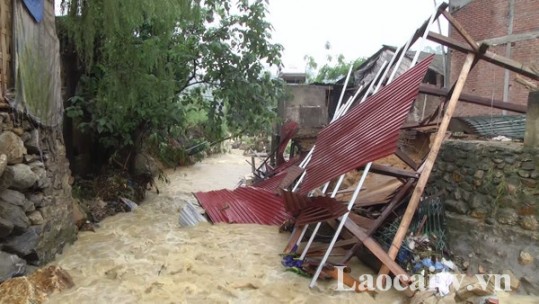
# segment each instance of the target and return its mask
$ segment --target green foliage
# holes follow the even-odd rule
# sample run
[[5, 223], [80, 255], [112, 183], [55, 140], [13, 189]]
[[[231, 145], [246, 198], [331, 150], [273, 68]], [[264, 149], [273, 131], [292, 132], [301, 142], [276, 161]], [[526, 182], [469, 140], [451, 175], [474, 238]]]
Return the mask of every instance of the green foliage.
[[[136, 0], [63, 0], [62, 4], [67, 8], [68, 17], [63, 28], [74, 45], [84, 70], [79, 86], [79, 96], [68, 110], [69, 115], [86, 117], [83, 127], [97, 133], [102, 144], [111, 148], [139, 147], [141, 139], [150, 136], [164, 143], [171, 136], [190, 137], [185, 133], [195, 126], [202, 129], [202, 133], [211, 137], [219, 137], [226, 131], [234, 131], [246, 128], [254, 132], [270, 126], [269, 122], [275, 117], [274, 110], [283, 91], [283, 84], [269, 75], [264, 66], [280, 65], [281, 45], [269, 43], [272, 27], [266, 20], [267, 2], [259, 0], [255, 1], [209, 0], [204, 1], [176, 0], [144, 1]], [[222, 102], [225, 116], [221, 116], [215, 106]]]
[[311, 83], [327, 83], [332, 82], [341, 77], [346, 76], [351, 65], [353, 65], [354, 69], [358, 68], [365, 60], [365, 58], [361, 57], [354, 60], [346, 60], [343, 54], [335, 56], [330, 53], [331, 49], [331, 45], [328, 40], [324, 47], [327, 52], [326, 57], [326, 61], [321, 67], [311, 55], [305, 55], [304, 58], [308, 73], [308, 81]]

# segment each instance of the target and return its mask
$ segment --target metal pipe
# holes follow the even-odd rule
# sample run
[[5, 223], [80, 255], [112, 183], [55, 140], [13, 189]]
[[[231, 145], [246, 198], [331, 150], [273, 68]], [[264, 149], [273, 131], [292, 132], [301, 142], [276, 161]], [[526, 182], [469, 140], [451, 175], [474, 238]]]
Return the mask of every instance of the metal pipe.
[[337, 112], [340, 107], [348, 84], [349, 79], [353, 69], [353, 64], [351, 64], [347, 75], [345, 81], [343, 88], [342, 88], [340, 97], [337, 104], [335, 112], [336, 110]]
[[421, 40], [419, 44], [419, 48], [416, 51], [412, 61], [409, 67], [410, 68], [414, 66], [418, 60], [420, 52], [423, 47], [425, 43], [429, 31], [429, 27], [430, 27], [433, 22], [434, 24], [434, 18], [435, 18], [437, 14], [436, 10], [431, 16], [425, 28], [425, 30], [423, 34], [422, 35]]
[[364, 170], [360, 180], [353, 194], [353, 195], [348, 204], [348, 212], [341, 217], [339, 225], [335, 234], [314, 275], [309, 286], [311, 288], [316, 287], [316, 282], [335, 244], [339, 236], [353, 206], [359, 195], [361, 189], [372, 164], [370, 161], [366, 166]]

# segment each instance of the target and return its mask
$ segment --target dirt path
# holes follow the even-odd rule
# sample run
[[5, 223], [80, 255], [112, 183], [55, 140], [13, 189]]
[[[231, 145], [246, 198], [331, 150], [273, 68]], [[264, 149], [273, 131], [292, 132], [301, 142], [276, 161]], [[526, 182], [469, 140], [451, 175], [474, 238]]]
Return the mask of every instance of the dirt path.
[[[150, 194], [145, 203], [133, 213], [119, 214], [104, 220], [97, 232], [81, 232], [77, 242], [67, 248], [55, 263], [66, 269], [73, 277], [77, 287], [49, 298], [51, 303], [236, 303], [376, 303], [370, 295], [334, 291], [336, 282], [324, 282], [315, 289], [308, 289], [309, 280], [290, 272], [285, 272], [280, 263], [280, 254], [289, 235], [278, 233], [276, 227], [252, 225], [216, 225], [204, 224], [187, 229], [178, 226], [178, 210], [186, 200], [192, 200], [191, 191], [217, 189], [225, 187], [232, 188], [251, 169], [242, 155], [235, 153], [212, 157], [191, 167], [169, 172], [170, 184], [161, 185], [161, 195]], [[377, 296], [377, 303], [407, 303], [396, 292], [388, 292]], [[361, 265], [353, 267], [365, 270]]]

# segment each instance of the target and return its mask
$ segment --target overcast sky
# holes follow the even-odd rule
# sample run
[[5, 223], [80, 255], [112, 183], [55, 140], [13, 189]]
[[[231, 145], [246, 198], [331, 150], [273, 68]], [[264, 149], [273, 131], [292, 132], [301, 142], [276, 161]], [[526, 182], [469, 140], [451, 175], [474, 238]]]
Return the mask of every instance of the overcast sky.
[[[304, 55], [312, 55], [319, 64], [324, 63], [327, 52], [325, 48], [326, 41], [330, 42], [332, 54], [342, 54], [349, 60], [361, 57], [368, 57], [375, 52], [384, 44], [399, 46], [405, 43], [414, 32], [434, 12], [434, 0], [428, 0], [325, 0], [269, 0], [269, 19], [275, 30], [273, 34], [274, 41], [284, 45], [283, 61], [285, 65], [285, 71], [301, 71], [305, 70]], [[438, 30], [437, 24], [431, 30]], [[438, 5], [443, 1], [437, 0]]]
[[[347, 60], [370, 56], [384, 44], [399, 46], [405, 43], [413, 33], [434, 11], [434, 0], [284, 0], [269, 0], [269, 20], [274, 28], [273, 41], [284, 45], [283, 62], [285, 66], [283, 71], [293, 71], [300, 72], [305, 70], [304, 56], [309, 55], [314, 57], [319, 64], [325, 63], [327, 52], [325, 45], [328, 41], [331, 46], [330, 53], [334, 55], [343, 54]], [[60, 1], [56, 0], [56, 9], [58, 14]], [[431, 30], [438, 30], [437, 24]], [[444, 0], [436, 0], [437, 5]], [[447, 26], [442, 22], [442, 28]]]

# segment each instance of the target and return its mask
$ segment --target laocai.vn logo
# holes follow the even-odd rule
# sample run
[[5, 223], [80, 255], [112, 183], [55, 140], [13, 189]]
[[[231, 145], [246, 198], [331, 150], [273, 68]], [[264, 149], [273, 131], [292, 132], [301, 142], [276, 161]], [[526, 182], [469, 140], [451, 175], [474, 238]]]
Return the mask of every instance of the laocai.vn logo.
[[491, 292], [504, 291], [511, 291], [511, 277], [507, 274], [479, 274], [470, 277], [463, 274], [457, 274], [446, 272], [437, 273], [429, 276], [414, 275], [412, 283], [408, 285], [402, 283], [406, 277], [402, 275], [398, 275], [392, 278], [388, 275], [382, 275], [362, 274], [350, 287], [350, 283], [345, 284], [344, 275], [345, 266], [335, 266], [338, 270], [337, 286], [336, 291], [354, 291], [358, 290], [373, 291], [387, 291], [393, 288], [398, 291], [402, 291], [409, 289], [412, 291], [423, 291], [432, 290], [436, 291], [441, 295], [447, 295], [450, 291], [450, 287], [456, 290], [463, 288], [470, 290], [475, 289], [480, 289]]

